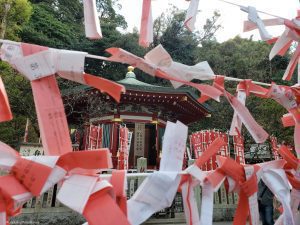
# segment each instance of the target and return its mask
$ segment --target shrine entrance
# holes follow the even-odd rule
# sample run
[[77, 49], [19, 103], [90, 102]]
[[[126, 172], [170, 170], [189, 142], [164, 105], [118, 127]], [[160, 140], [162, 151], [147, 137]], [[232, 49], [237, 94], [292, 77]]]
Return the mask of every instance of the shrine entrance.
[[[72, 106], [73, 111], [79, 111], [83, 108], [87, 108], [84, 115], [72, 113], [68, 121], [76, 123], [80, 118], [84, 118], [84, 135], [77, 135], [76, 143], [79, 147], [78, 150], [86, 150], [100, 148], [109, 148], [112, 154], [113, 168], [119, 168], [120, 163], [130, 169], [136, 169], [136, 159], [142, 157], [147, 158], [147, 163], [148, 169], [158, 169], [160, 161], [159, 157], [162, 150], [162, 139], [167, 121], [175, 122], [178, 120], [186, 125], [210, 116], [211, 108], [206, 104], [202, 104], [198, 102], [199, 95], [189, 88], [180, 88], [176, 89], [148, 84], [137, 80], [132, 68], [130, 68], [125, 78], [117, 82], [125, 86], [126, 92], [121, 95], [120, 102], [116, 102], [108, 96], [94, 89], [89, 88], [85, 89], [82, 101], [77, 101], [76, 105]], [[89, 106], [88, 102], [93, 95], [94, 105]], [[68, 102], [68, 98], [72, 98], [73, 94], [65, 95], [64, 100]], [[131, 141], [126, 149], [127, 138], [127, 134]], [[124, 132], [121, 134], [120, 129]]]
[[158, 153], [157, 153], [159, 149], [156, 148], [156, 124], [132, 123], [125, 124], [131, 133], [132, 131], [132, 136], [129, 154], [129, 168], [132, 168], [131, 169], [136, 167], [137, 158], [142, 157], [143, 157], [147, 158], [147, 162], [148, 168], [153, 169], [155, 168], [157, 164], [156, 162]]

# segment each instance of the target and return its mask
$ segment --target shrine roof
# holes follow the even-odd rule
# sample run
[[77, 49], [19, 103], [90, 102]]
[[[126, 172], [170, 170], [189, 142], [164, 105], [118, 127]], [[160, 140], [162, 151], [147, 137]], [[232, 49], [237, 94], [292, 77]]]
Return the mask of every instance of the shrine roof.
[[[199, 95], [196, 90], [190, 87], [185, 86], [175, 89], [172, 87], [167, 87], [149, 84], [143, 82], [136, 79], [135, 74], [131, 71], [129, 71], [124, 79], [115, 82], [124, 85], [126, 92], [121, 95], [120, 105], [129, 104], [140, 104], [149, 106], [163, 107], [163, 111], [176, 113], [176, 118], [188, 124], [197, 121], [206, 116], [208, 117], [213, 110], [208, 104], [198, 102]], [[84, 85], [80, 85], [71, 89], [63, 90], [61, 94], [65, 97], [75, 95], [81, 92], [85, 93], [83, 96], [87, 97], [89, 95], [93, 96], [97, 95], [105, 101], [109, 101], [113, 100], [107, 96], [102, 94], [95, 88]]]
[[[141, 85], [141, 83], [145, 83], [140, 81], [136, 84], [132, 83], [127, 83], [118, 81], [117, 83], [119, 83], [125, 86], [126, 91], [135, 91], [149, 93], [171, 94], [183, 94], [187, 95], [193, 99], [197, 101], [199, 97], [199, 96], [192, 88], [188, 87], [182, 87], [175, 89], [172, 87], [167, 87], [152, 85], [151, 84], [145, 85]], [[65, 89], [61, 91], [63, 96], [65, 96], [69, 95], [73, 93], [77, 93], [82, 91], [87, 92], [95, 89], [95, 88], [84, 85], [81, 85], [74, 87], [71, 89]], [[213, 111], [212, 107], [206, 103], [199, 103], [198, 101], [198, 104], [203, 106], [209, 113]]]

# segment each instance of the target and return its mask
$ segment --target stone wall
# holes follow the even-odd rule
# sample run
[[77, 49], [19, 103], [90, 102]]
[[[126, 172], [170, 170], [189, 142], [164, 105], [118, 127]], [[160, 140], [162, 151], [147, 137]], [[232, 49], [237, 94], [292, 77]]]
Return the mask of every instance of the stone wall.
[[58, 207], [54, 208], [50, 208], [30, 209], [23, 209], [21, 214], [15, 217], [11, 218], [10, 223], [11, 221], [11, 225], [15, 224], [32, 225], [38, 225], [36, 224], [43, 225], [82, 225], [85, 221], [85, 220], [79, 213], [71, 211], [71, 210], [65, 207]]

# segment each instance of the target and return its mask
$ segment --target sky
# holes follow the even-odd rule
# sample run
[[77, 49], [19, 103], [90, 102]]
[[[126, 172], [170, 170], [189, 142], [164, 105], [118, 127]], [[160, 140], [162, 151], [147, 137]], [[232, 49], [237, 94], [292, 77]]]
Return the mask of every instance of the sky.
[[[224, 3], [218, 0], [200, 0], [198, 10], [200, 10], [197, 17], [196, 28], [201, 31], [206, 19], [212, 17], [214, 11], [218, 10], [221, 15], [219, 22], [223, 27], [216, 34], [217, 41], [222, 42], [239, 35], [242, 37], [247, 38], [252, 35], [255, 40], [261, 39], [260, 38], [257, 30], [243, 33], [243, 21], [247, 19], [247, 14], [241, 11], [238, 7]], [[258, 10], [264, 11], [284, 18], [290, 19], [295, 17], [299, 8], [300, 11], [300, 5], [299, 0], [227, 0], [245, 6], [254, 6]], [[122, 5], [122, 9], [118, 12], [123, 15], [128, 24], [127, 32], [132, 32], [134, 27], [140, 29], [140, 24], [142, 4], [142, 0], [119, 0], [119, 3]], [[152, 10], [153, 18], [155, 19], [169, 8], [171, 3], [172, 4], [181, 10], [185, 10], [188, 8], [189, 2], [185, 0], [152, 0]], [[267, 30], [274, 36], [278, 36], [283, 32], [284, 28], [283, 26], [278, 26], [274, 27], [268, 27]], [[272, 18], [272, 17], [259, 14], [260, 18]]]

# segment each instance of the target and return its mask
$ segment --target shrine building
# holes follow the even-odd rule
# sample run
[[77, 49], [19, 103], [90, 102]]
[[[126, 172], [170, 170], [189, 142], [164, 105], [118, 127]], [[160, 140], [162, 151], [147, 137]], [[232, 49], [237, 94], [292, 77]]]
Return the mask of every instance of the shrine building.
[[[83, 85], [68, 92], [63, 93], [65, 106], [69, 124], [77, 129], [74, 133], [72, 142], [78, 144], [78, 150], [84, 150], [100, 148], [108, 148], [111, 150], [114, 168], [118, 168], [118, 159], [120, 151], [125, 143], [128, 152], [127, 169], [136, 168], [136, 162], [137, 158], [143, 157], [147, 158], [147, 165], [148, 169], [157, 169], [159, 164], [159, 158], [162, 148], [162, 144], [164, 132], [167, 121], [175, 122], [178, 120], [187, 125], [210, 116], [211, 108], [206, 104], [202, 104], [197, 101], [199, 95], [191, 88], [187, 87], [183, 87], [176, 89], [172, 87], [165, 87], [153, 85], [137, 80], [135, 73], [133, 71], [134, 68], [130, 66], [124, 79], [117, 81], [117, 83], [124, 85], [127, 91], [121, 95], [120, 103], [118, 103], [108, 95], [96, 89], [89, 87]], [[127, 128], [128, 134], [123, 137], [123, 128]], [[81, 132], [78, 131], [78, 123], [81, 123]], [[121, 139], [125, 137], [126, 141]]]

